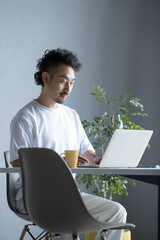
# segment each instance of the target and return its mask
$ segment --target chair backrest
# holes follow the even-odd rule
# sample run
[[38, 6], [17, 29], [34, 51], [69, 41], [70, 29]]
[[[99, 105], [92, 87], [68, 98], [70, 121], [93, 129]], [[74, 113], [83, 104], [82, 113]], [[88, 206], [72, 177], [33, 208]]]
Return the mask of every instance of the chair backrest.
[[[21, 213], [16, 210], [16, 200], [15, 202], [16, 192], [15, 185], [17, 181], [18, 177], [19, 179], [19, 174], [17, 173], [7, 173], [6, 176], [6, 184], [7, 200], [8, 204], [10, 208], [16, 215], [24, 220], [30, 221], [30, 219], [27, 214]], [[12, 165], [10, 163], [10, 151], [6, 151], [4, 152], [4, 156], [5, 164], [6, 168], [12, 168]]]
[[[15, 212], [16, 211], [15, 206], [15, 200], [16, 192], [15, 187], [14, 187], [17, 180], [19, 176], [18, 173], [7, 173], [6, 176], [6, 186], [7, 198], [8, 204], [11, 210]], [[5, 164], [6, 168], [9, 168], [13, 166], [10, 163], [10, 153], [9, 151], [5, 151], [4, 154]]]
[[21, 163], [22, 178], [23, 194], [24, 204], [28, 214], [34, 223], [42, 228], [51, 232], [64, 233], [73, 233], [89, 231], [96, 230], [106, 227], [106, 223], [103, 223], [96, 220], [89, 214], [83, 202], [78, 189], [74, 180], [71, 172], [66, 163], [57, 153], [52, 150], [43, 148], [30, 148], [26, 149], [19, 149], [19, 155]]

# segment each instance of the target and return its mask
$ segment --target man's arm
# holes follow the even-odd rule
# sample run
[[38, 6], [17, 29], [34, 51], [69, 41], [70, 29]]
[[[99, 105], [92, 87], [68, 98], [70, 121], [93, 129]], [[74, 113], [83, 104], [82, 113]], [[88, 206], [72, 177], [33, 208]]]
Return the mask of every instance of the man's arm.
[[21, 160], [17, 159], [11, 162], [12, 167], [20, 167], [20, 161]]
[[10, 142], [10, 156], [11, 162], [10, 162], [13, 167], [20, 167], [20, 162], [18, 154], [18, 149], [23, 147], [24, 148], [28, 148], [29, 146], [33, 146], [33, 132], [34, 126], [33, 128], [32, 120], [29, 115], [25, 111], [23, 112], [22, 110], [22, 113], [13, 118], [13, 119], [10, 126], [11, 137]]

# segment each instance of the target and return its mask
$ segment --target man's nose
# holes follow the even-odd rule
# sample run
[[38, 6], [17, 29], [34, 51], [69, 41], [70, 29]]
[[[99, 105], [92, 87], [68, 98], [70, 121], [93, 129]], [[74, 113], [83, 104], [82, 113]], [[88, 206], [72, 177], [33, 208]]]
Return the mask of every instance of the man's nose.
[[68, 81], [65, 85], [65, 90], [68, 92], [70, 92], [71, 86], [69, 82]]

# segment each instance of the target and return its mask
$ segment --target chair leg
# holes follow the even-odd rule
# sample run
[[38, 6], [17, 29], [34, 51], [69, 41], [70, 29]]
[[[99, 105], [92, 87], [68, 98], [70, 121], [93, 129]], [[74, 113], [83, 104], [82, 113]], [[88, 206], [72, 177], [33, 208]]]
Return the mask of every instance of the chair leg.
[[73, 240], [80, 240], [79, 236], [77, 235], [73, 235]]
[[23, 240], [26, 234], [28, 229], [28, 225], [25, 225], [22, 232], [19, 240]]
[[105, 236], [101, 236], [100, 239], [101, 240], [106, 240], [106, 237]]
[[45, 240], [52, 240], [52, 233], [50, 232], [45, 236]]
[[106, 240], [106, 236], [105, 235], [103, 235], [107, 233], [107, 229], [106, 231], [105, 229], [101, 231], [100, 234], [100, 240]]
[[48, 233], [45, 237], [45, 240], [48, 240]]

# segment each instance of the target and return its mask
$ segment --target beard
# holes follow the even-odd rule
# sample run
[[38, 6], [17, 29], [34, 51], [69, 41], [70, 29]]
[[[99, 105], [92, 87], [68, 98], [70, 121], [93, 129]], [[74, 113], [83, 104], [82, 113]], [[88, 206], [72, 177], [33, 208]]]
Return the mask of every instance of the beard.
[[60, 96], [53, 100], [57, 103], [62, 104], [63, 104], [67, 98], [69, 94], [67, 93], [69, 92], [63, 92], [58, 95]]

